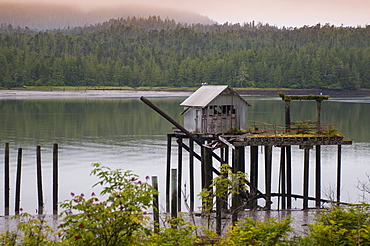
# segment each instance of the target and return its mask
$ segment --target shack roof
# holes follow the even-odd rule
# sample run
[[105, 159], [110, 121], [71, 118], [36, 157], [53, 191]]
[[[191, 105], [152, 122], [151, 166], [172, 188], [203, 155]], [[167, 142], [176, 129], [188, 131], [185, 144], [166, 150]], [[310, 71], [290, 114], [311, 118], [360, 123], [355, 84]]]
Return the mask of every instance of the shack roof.
[[227, 85], [204, 85], [201, 87], [186, 99], [179, 105], [183, 106], [194, 107], [198, 107], [203, 108], [207, 106], [218, 96], [222, 93], [227, 92], [225, 93], [233, 94], [237, 96], [249, 106], [250, 106], [242, 97], [231, 88]]

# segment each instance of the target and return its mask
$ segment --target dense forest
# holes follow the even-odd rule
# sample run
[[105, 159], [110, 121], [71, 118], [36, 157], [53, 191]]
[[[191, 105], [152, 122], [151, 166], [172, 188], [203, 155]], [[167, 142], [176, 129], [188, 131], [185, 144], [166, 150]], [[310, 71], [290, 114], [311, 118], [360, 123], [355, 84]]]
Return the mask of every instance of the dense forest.
[[146, 19], [138, 18], [113, 19], [104, 23], [82, 27], [40, 32], [4, 24], [0, 25], [0, 87], [8, 88], [34, 85], [53, 86], [173, 86], [177, 87], [188, 86], [198, 86], [203, 83], [216, 84], [226, 84], [237, 87], [280, 88], [310, 88], [353, 89], [370, 88], [370, 25], [363, 27], [336, 27], [328, 24], [324, 25], [306, 26], [299, 28], [279, 28], [266, 24], [256, 23], [212, 25], [196, 24], [183, 24], [153, 16]]

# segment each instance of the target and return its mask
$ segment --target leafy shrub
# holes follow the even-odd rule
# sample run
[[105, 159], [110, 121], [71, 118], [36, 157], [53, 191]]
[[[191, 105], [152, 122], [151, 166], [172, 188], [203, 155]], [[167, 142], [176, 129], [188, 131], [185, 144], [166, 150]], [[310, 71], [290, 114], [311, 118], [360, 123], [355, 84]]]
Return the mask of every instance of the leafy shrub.
[[246, 218], [236, 224], [236, 226], [230, 229], [226, 236], [221, 240], [220, 245], [287, 245], [287, 239], [288, 232], [292, 231], [292, 228], [290, 226], [291, 220], [289, 216], [280, 222], [275, 219], [276, 218], [271, 218], [263, 222], [261, 221], [255, 221], [251, 218]]
[[17, 231], [8, 231], [0, 235], [0, 245], [53, 245], [57, 243], [58, 239], [53, 230], [47, 223], [43, 216], [36, 217], [31, 215], [27, 213], [22, 213], [11, 218], [19, 220], [19, 222], [17, 227]]
[[181, 217], [175, 218], [167, 218], [166, 223], [168, 223], [167, 227], [162, 227], [160, 232], [151, 234], [143, 243], [142, 245], [150, 246], [159, 245], [163, 246], [182, 245], [182, 246], [189, 245], [193, 245], [197, 240], [196, 233], [197, 227], [189, 222], [186, 222], [184, 218], [180, 216]]
[[360, 204], [362, 205], [350, 206], [336, 206], [326, 211], [321, 212], [318, 216], [316, 223], [309, 225], [311, 231], [306, 237], [302, 237], [301, 242], [305, 245], [370, 245], [370, 208], [368, 204]]
[[112, 170], [107, 167], [103, 167], [98, 164], [94, 164], [94, 169], [91, 173], [100, 178], [100, 181], [93, 186], [101, 185], [103, 188], [100, 195], [106, 195], [106, 200], [99, 200], [93, 193], [89, 199], [85, 198], [84, 194], [78, 195], [72, 194], [73, 198], [61, 204], [61, 207], [65, 209], [63, 221], [60, 226], [62, 240], [73, 245], [136, 245], [138, 240], [144, 233], [149, 234], [149, 230], [146, 227], [148, 219], [145, 210], [151, 206], [152, 197], [155, 191], [148, 183], [139, 181], [137, 176], [128, 171], [124, 172], [121, 170]]

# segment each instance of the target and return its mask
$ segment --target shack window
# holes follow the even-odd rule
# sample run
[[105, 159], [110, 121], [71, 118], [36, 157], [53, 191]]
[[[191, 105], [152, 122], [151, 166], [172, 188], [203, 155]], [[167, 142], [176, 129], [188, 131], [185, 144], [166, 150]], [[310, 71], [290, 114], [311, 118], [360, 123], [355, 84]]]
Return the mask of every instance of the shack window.
[[212, 105], [210, 106], [209, 107], [209, 115], [228, 115], [235, 114], [235, 110], [233, 105]]

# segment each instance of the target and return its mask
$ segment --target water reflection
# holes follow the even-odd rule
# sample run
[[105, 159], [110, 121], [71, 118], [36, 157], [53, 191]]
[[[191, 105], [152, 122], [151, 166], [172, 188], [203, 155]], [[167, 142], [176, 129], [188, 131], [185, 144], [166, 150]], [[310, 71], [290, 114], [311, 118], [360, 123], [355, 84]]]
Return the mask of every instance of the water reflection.
[[[27, 211], [33, 213], [37, 207], [36, 196], [35, 159], [36, 145], [42, 145], [43, 170], [46, 213], [51, 211], [51, 180], [52, 146], [54, 142], [59, 144], [60, 154], [60, 201], [68, 199], [70, 191], [89, 193], [94, 190], [90, 187], [98, 180], [90, 176], [91, 164], [97, 162], [110, 167], [133, 171], [143, 177], [157, 175], [160, 183], [161, 194], [160, 203], [164, 204], [164, 188], [166, 156], [166, 134], [171, 132], [172, 125], [138, 99], [133, 98], [99, 99], [84, 98], [80, 99], [14, 100], [0, 100], [0, 142], [3, 147], [5, 142], [9, 142], [11, 147], [11, 191], [14, 191], [14, 184], [17, 148], [23, 147], [23, 172], [21, 206]], [[342, 188], [343, 199], [350, 202], [357, 202], [359, 193], [356, 187], [358, 180], [366, 180], [370, 158], [368, 154], [370, 149], [370, 132], [367, 128], [370, 124], [370, 99], [331, 99], [323, 103], [322, 121], [326, 123], [335, 123], [348, 139], [354, 139], [354, 146], [343, 146], [343, 172]], [[253, 106], [249, 108], [249, 119], [276, 124], [284, 124], [284, 102], [279, 98], [263, 98], [247, 97], [246, 100]], [[336, 173], [336, 146], [322, 146], [322, 161], [323, 193], [330, 194], [335, 187]], [[314, 102], [292, 102], [292, 121], [315, 120], [316, 114], [316, 107]], [[177, 121], [182, 122], [181, 113], [183, 109], [179, 105], [185, 98], [157, 98], [152, 101]], [[303, 152], [297, 148], [293, 150], [293, 193], [302, 194], [302, 174]], [[274, 147], [273, 183], [276, 187], [278, 181], [279, 152]], [[173, 156], [172, 166], [177, 167], [176, 158], [177, 148], [174, 141], [172, 150]], [[263, 174], [263, 149], [260, 149], [260, 173]], [[184, 170], [184, 182], [189, 184], [187, 166]], [[264, 181], [262, 176], [259, 180], [259, 188], [264, 191]], [[293, 201], [293, 207], [301, 208], [301, 201]], [[310, 177], [313, 177], [314, 163], [310, 163]], [[196, 162], [196, 175], [200, 175], [200, 164]], [[185, 153], [183, 164], [187, 165], [188, 157]], [[196, 185], [196, 195], [200, 190], [200, 184]], [[246, 151], [246, 160], [249, 160], [249, 151]], [[314, 161], [314, 154], [312, 150], [310, 159]], [[312, 195], [314, 187], [310, 187], [310, 196]], [[0, 215], [4, 209], [0, 206]], [[4, 172], [1, 165], [0, 172]], [[4, 183], [0, 177], [0, 183]]]

